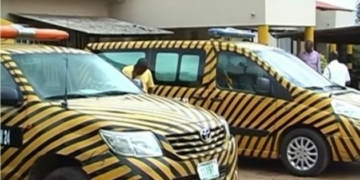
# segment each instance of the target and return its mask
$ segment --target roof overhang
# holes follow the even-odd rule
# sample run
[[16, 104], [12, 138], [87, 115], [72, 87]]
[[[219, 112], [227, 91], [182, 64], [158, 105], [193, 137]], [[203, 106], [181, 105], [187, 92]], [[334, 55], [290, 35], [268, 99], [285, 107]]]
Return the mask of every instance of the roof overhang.
[[50, 25], [52, 26], [84, 33], [91, 35], [102, 36], [135, 36], [158, 35], [173, 34], [173, 32], [156, 28], [146, 26], [127, 22], [116, 19], [104, 17], [95, 17], [73, 16], [54, 15], [36, 14], [25, 14], [11, 13], [10, 15], [18, 19], [27, 23], [30, 21]]
[[[353, 26], [337, 28], [327, 29], [315, 30], [314, 35], [314, 41], [322, 43], [331, 43], [352, 44], [360, 44], [360, 25], [356, 25], [358, 26]], [[290, 38], [294, 40], [304, 40], [304, 31], [297, 31], [299, 32], [295, 32], [283, 33], [273, 34], [274, 37], [279, 38]]]
[[316, 9], [321, 10], [330, 10], [341, 11], [345, 11], [352, 12], [356, 10], [352, 9], [349, 9], [337, 6], [323, 2], [319, 1], [316, 1]]

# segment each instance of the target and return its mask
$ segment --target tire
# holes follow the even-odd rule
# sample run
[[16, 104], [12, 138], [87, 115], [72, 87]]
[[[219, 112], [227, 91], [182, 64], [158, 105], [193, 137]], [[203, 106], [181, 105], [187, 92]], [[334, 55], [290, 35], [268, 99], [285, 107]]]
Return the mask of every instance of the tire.
[[[330, 150], [328, 145], [326, 141], [320, 134], [314, 131], [309, 129], [296, 129], [286, 134], [281, 143], [280, 148], [280, 152], [281, 160], [283, 164], [290, 173], [296, 176], [307, 177], [316, 176], [320, 174], [328, 167], [330, 160]], [[304, 148], [297, 145], [302, 143], [308, 145]], [[293, 165], [299, 161], [298, 166]], [[301, 161], [304, 162], [303, 165], [305, 166], [301, 166]], [[295, 148], [299, 146], [301, 148]], [[299, 156], [300, 158], [294, 158]], [[302, 167], [308, 167], [306, 168], [300, 168]], [[305, 162], [310, 162], [306, 164]], [[303, 158], [303, 160], [299, 159]]]
[[45, 180], [90, 180], [89, 176], [80, 168], [78, 167], [63, 167], [61, 168], [55, 169], [55, 170], [51, 172], [48, 176], [46, 176]]

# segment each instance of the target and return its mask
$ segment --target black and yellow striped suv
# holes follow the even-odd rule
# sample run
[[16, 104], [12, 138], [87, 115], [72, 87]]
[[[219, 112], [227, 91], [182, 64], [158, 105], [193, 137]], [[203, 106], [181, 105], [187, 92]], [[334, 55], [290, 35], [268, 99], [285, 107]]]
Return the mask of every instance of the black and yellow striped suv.
[[119, 69], [126, 65], [134, 64], [139, 58], [145, 57], [149, 59], [149, 66], [152, 72], [156, 86], [155, 93], [161, 96], [178, 99], [213, 111], [228, 120], [231, 132], [236, 138], [239, 155], [258, 158], [281, 159], [283, 163], [291, 173], [301, 176], [312, 176], [320, 174], [328, 165], [330, 161], [343, 162], [351, 162], [360, 160], [360, 92], [334, 84], [313, 70], [296, 57], [280, 49], [248, 42], [244, 42], [208, 40], [209, 41], [142, 41], [93, 43], [88, 45], [87, 49], [96, 53]]
[[195, 106], [155, 95], [147, 95], [129, 79], [112, 66], [94, 54], [85, 51], [62, 47], [38, 45], [10, 44], [1, 44], [1, 180], [20, 180], [24, 179], [37, 180], [106, 180], [131, 179], [161, 180], [220, 179], [233, 180], [237, 179], [237, 148], [234, 137], [230, 133], [226, 120], [212, 112]]

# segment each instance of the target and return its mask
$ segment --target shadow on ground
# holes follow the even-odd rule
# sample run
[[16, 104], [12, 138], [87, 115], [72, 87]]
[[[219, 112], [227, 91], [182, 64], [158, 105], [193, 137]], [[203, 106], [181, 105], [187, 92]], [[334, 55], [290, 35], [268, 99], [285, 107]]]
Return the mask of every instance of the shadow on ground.
[[311, 180], [340, 180], [338, 179], [345, 180], [360, 180], [360, 163], [341, 163], [331, 164], [327, 170], [320, 176], [315, 178], [300, 178], [289, 175], [287, 173], [280, 161], [266, 160], [249, 159], [245, 158], [239, 158], [239, 175], [240, 179], [245, 179], [249, 180], [253, 179], [262, 180], [260, 179], [267, 180], [273, 179], [280, 180], [304, 180], [302, 179]]

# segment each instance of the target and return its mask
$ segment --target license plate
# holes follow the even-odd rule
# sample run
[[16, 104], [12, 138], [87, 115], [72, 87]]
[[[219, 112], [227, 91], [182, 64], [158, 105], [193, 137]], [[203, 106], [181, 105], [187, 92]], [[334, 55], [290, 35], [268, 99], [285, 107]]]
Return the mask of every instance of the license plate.
[[19, 147], [22, 145], [23, 139], [23, 132], [22, 128], [14, 127], [1, 126], [0, 133], [0, 140], [1, 146], [14, 147]]
[[212, 160], [207, 162], [199, 163], [197, 166], [197, 171], [200, 179], [203, 180], [210, 180], [218, 178], [220, 176], [219, 171], [217, 160]]

